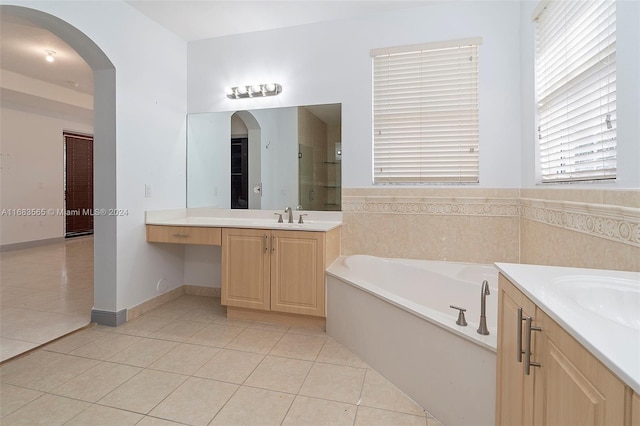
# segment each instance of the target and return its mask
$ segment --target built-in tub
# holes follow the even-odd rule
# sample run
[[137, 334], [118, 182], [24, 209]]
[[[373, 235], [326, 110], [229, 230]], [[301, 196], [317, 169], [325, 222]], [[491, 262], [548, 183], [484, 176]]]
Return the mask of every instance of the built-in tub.
[[[498, 272], [493, 266], [450, 262], [396, 259], [387, 259], [363, 255], [339, 257], [327, 270], [327, 333], [359, 356], [445, 425], [493, 425], [495, 412], [497, 289]], [[489, 336], [477, 334], [480, 315], [480, 291], [483, 280], [488, 280], [491, 294], [486, 297], [486, 313]], [[458, 311], [450, 308], [450, 304], [466, 308], [467, 327], [456, 326]]]

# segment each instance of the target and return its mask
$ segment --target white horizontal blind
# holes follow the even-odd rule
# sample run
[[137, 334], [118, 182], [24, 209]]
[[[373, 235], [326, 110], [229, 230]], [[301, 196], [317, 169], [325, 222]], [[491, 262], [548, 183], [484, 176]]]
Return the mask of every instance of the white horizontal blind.
[[616, 177], [616, 8], [614, 0], [583, 0], [579, 1], [548, 1], [537, 18], [536, 51], [536, 96], [538, 119], [539, 154], [543, 182], [561, 182], [587, 180], [610, 179]]
[[477, 39], [373, 50], [373, 79], [374, 183], [468, 182], [478, 182], [478, 45], [482, 41]]

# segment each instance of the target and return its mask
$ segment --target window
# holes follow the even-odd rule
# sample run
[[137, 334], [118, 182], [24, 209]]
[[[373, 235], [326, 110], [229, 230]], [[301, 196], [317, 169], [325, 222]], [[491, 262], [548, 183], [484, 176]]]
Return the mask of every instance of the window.
[[478, 49], [481, 38], [372, 50], [373, 64], [373, 119], [374, 183], [474, 182], [478, 182]]
[[609, 179], [616, 178], [616, 42], [615, 1], [609, 0], [551, 1], [541, 3], [533, 16], [537, 22], [536, 47], [536, 97], [538, 120], [538, 140], [542, 182], [560, 182]]

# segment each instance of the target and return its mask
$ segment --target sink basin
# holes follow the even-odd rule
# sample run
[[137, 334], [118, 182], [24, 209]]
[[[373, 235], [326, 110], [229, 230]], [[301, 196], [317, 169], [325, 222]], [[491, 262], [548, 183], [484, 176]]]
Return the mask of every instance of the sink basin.
[[627, 279], [592, 276], [586, 275], [582, 276], [570, 276], [554, 279], [548, 287], [548, 293], [558, 298], [557, 302], [561, 302], [572, 305], [624, 326], [640, 331], [640, 282]]

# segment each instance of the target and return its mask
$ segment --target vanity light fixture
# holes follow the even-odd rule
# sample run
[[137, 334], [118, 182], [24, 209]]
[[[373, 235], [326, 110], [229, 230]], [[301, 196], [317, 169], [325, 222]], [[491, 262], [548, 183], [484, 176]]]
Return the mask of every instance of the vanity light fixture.
[[45, 60], [50, 63], [54, 62], [54, 56], [56, 53], [55, 51], [49, 50], [45, 50], [46, 54]]
[[226, 96], [231, 99], [272, 96], [277, 95], [282, 92], [282, 85], [275, 83], [267, 83], [263, 84], [258, 84], [241, 86], [233, 87], [227, 91]]

